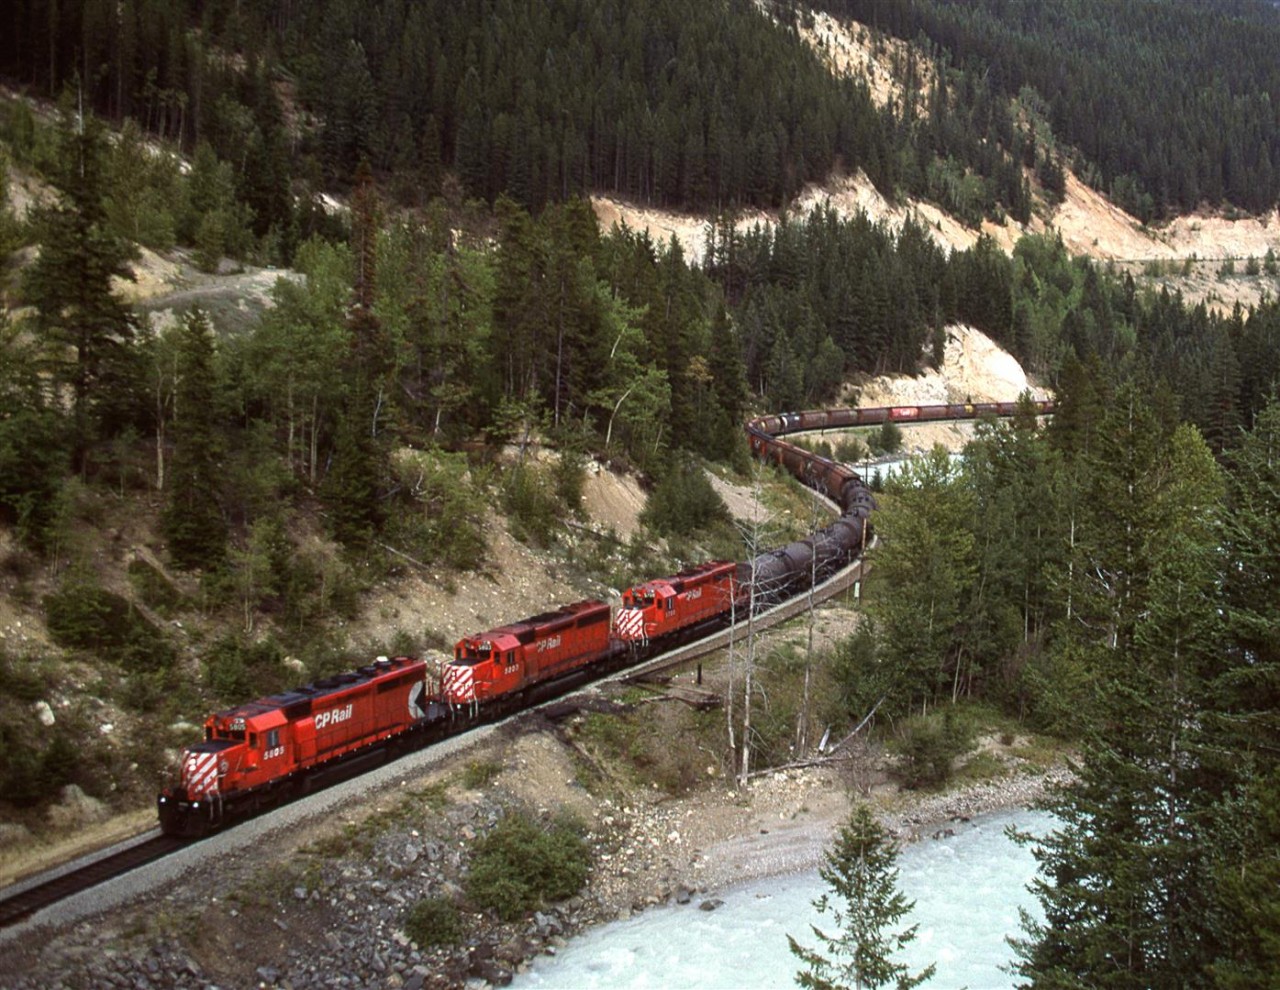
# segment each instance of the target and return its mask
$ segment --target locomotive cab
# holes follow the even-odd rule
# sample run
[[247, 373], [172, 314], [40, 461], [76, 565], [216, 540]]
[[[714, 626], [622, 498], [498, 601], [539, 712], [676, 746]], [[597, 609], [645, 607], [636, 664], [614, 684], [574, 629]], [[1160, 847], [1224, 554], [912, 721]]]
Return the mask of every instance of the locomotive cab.
[[236, 710], [214, 714], [206, 720], [205, 740], [183, 750], [178, 783], [162, 791], [157, 801], [162, 830], [167, 834], [196, 837], [222, 825], [227, 797], [279, 775], [286, 761], [289, 745], [286, 721], [279, 709], [248, 705]]
[[473, 705], [515, 686], [519, 679], [521, 648], [514, 635], [492, 634], [465, 638], [456, 643], [453, 661], [445, 666], [442, 678], [443, 701], [455, 706]]

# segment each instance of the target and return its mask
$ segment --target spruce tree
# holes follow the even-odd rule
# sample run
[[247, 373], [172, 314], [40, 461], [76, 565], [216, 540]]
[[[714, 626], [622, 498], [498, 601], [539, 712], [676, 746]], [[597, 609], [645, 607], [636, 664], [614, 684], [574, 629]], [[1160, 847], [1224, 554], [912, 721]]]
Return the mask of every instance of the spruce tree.
[[1084, 541], [1089, 577], [1081, 585], [1076, 618], [1063, 622], [1058, 634], [1089, 661], [1093, 703], [1078, 713], [1084, 736], [1074, 778], [1045, 802], [1062, 823], [1035, 850], [1041, 873], [1033, 888], [1045, 911], [1042, 923], [1023, 917], [1031, 938], [1017, 943], [1016, 972], [1037, 987], [1181, 988], [1207, 985], [1207, 966], [1212, 957], [1208, 898], [1213, 797], [1218, 787], [1210, 687], [1220, 651], [1220, 610], [1216, 597], [1221, 579], [1216, 524], [1223, 482], [1206, 444], [1193, 427], [1182, 427], [1163, 440], [1152, 427], [1149, 410], [1126, 385], [1101, 432], [1092, 488], [1093, 512]]
[[89, 447], [97, 437], [99, 424], [110, 417], [111, 407], [127, 400], [134, 372], [129, 345], [135, 335], [134, 317], [112, 289], [111, 278], [134, 279], [127, 265], [131, 249], [109, 227], [104, 200], [105, 143], [101, 126], [91, 117], [76, 117], [66, 110], [59, 135], [58, 167], [50, 178], [58, 197], [54, 204], [37, 212], [35, 223], [41, 238], [40, 254], [25, 276], [22, 295], [35, 308], [34, 329], [46, 348], [56, 382], [69, 388], [73, 410], [72, 447], [74, 469], [86, 470]]
[[381, 526], [385, 515], [378, 491], [388, 470], [387, 457], [379, 432], [384, 407], [387, 378], [392, 362], [391, 345], [375, 309], [379, 204], [368, 163], [362, 163], [356, 177], [357, 188], [353, 203], [352, 249], [354, 264], [353, 299], [346, 318], [351, 348], [346, 371], [346, 394], [342, 416], [336, 432], [332, 466], [322, 490], [331, 510], [331, 530], [344, 543], [355, 546], [368, 540]]
[[178, 342], [174, 416], [172, 430], [174, 449], [169, 476], [169, 497], [161, 522], [173, 563], [184, 568], [212, 568], [225, 556], [227, 528], [218, 500], [220, 477], [213, 334], [206, 316], [199, 308], [191, 310], [183, 320]]
[[931, 978], [935, 968], [932, 964], [916, 974], [892, 958], [916, 937], [917, 925], [897, 930], [898, 923], [915, 907], [897, 888], [897, 847], [865, 804], [859, 804], [839, 832], [834, 845], [827, 852], [818, 874], [832, 889], [813, 902], [820, 914], [830, 914], [840, 931], [829, 934], [815, 925], [810, 925], [820, 948], [808, 949], [788, 935], [790, 950], [807, 967], [796, 973], [797, 984], [810, 990], [868, 990], [887, 986], [908, 990]]
[[1280, 401], [1273, 397], [1259, 416], [1257, 424], [1230, 455], [1230, 509], [1224, 520], [1223, 549], [1231, 565], [1224, 573], [1225, 614], [1231, 660], [1218, 685], [1235, 730], [1237, 750], [1274, 765], [1280, 763], [1280, 606], [1275, 583], [1280, 570]]
[[1211, 966], [1215, 986], [1232, 990], [1280, 986], [1280, 771], [1280, 603], [1276, 597], [1275, 577], [1280, 571], [1280, 402], [1273, 397], [1258, 417], [1257, 424], [1230, 455], [1229, 504], [1222, 531], [1223, 552], [1230, 565], [1223, 571], [1225, 663], [1214, 685], [1220, 711], [1215, 722], [1219, 736], [1220, 776], [1231, 783], [1214, 813], [1212, 848], [1214, 855], [1212, 923], [1216, 956]]

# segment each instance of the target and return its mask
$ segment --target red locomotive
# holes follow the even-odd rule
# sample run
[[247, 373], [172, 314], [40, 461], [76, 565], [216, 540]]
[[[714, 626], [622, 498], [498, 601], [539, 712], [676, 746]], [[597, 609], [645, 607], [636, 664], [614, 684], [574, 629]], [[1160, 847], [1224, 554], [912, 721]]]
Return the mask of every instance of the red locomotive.
[[682, 571], [675, 576], [653, 580], [625, 591], [614, 618], [614, 633], [617, 639], [631, 643], [644, 643], [670, 635], [724, 615], [729, 611], [737, 591], [736, 562], [715, 561]]
[[436, 695], [424, 661], [402, 657], [381, 659], [357, 670], [213, 714], [205, 722], [205, 740], [183, 751], [180, 782], [160, 793], [158, 804], [161, 829], [169, 835], [200, 835], [232, 816], [276, 799], [307, 772], [407, 732], [424, 723]]
[[[712, 562], [628, 589], [611, 625], [609, 605], [599, 601], [584, 601], [460, 640], [438, 679], [423, 660], [383, 658], [356, 671], [216, 713], [206, 721], [205, 740], [183, 751], [180, 780], [158, 796], [160, 825], [167, 834], [200, 835], [233, 816], [315, 783], [319, 774], [383, 758], [394, 745], [437, 738], [510, 711], [618, 665], [658, 651], [714, 622], [727, 622], [736, 603], [765, 601], [794, 593], [856, 555], [870, 536], [869, 517], [876, 503], [869, 489], [853, 469], [778, 439], [786, 433], [902, 421], [970, 418], [982, 414], [1013, 415], [1017, 403], [979, 403], [850, 410], [814, 410], [757, 418], [746, 425], [752, 452], [780, 464], [840, 506], [841, 517], [809, 538], [760, 554], [748, 562]], [[1038, 402], [1037, 412], [1052, 412], [1053, 402]]]
[[473, 706], [522, 691], [528, 687], [564, 675], [606, 654], [610, 646], [609, 605], [599, 601], [583, 601], [463, 639], [455, 645], [455, 659], [443, 669], [441, 698], [450, 706]]

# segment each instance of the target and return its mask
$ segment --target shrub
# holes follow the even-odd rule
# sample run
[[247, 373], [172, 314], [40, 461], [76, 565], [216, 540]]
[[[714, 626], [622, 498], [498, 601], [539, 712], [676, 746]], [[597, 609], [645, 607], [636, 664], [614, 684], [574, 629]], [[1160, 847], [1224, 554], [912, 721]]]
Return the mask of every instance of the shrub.
[[0, 726], [0, 751], [5, 752], [5, 760], [0, 765], [0, 799], [17, 807], [31, 807], [56, 797], [63, 786], [73, 781], [75, 772], [83, 758], [83, 745], [72, 741], [64, 730], [57, 730], [43, 749], [31, 742], [31, 735], [14, 726], [6, 724]]
[[26, 657], [16, 657], [0, 651], [0, 699], [11, 700], [28, 705], [38, 701], [45, 696], [45, 678], [39, 664]]
[[834, 458], [841, 463], [855, 463], [865, 459], [869, 452], [867, 447], [859, 437], [848, 437], [838, 440], [834, 448]]
[[389, 521], [388, 540], [419, 560], [461, 570], [476, 570], [484, 563], [486, 544], [483, 530], [485, 506], [464, 455], [431, 450], [402, 456], [395, 464], [397, 479], [403, 490], [402, 500], [411, 500], [418, 510], [393, 512]]
[[282, 663], [283, 651], [274, 639], [249, 641], [242, 637], [228, 635], [218, 640], [209, 650], [204, 659], [204, 680], [220, 699], [227, 701], [239, 701], [285, 689], [289, 686], [288, 669]]
[[148, 562], [141, 558], [136, 558], [129, 563], [127, 571], [130, 582], [138, 597], [148, 606], [167, 618], [186, 604], [182, 593]]
[[552, 542], [558, 527], [559, 504], [553, 486], [543, 474], [529, 465], [515, 467], [508, 475], [502, 490], [502, 503], [511, 523], [514, 535], [520, 540], [539, 546], [547, 546]]
[[586, 480], [585, 458], [578, 452], [570, 448], [561, 451], [551, 470], [552, 479], [555, 493], [564, 510], [572, 515], [581, 516], [583, 512], [582, 503]]
[[512, 921], [550, 901], [562, 900], [575, 894], [586, 880], [590, 863], [589, 847], [568, 822], [558, 822], [546, 830], [526, 815], [517, 812], [508, 815], [488, 834], [476, 842], [466, 883], [467, 894], [478, 908], [494, 910], [503, 921]]
[[947, 782], [952, 774], [954, 760], [972, 749], [972, 739], [969, 731], [956, 716], [953, 708], [945, 708], [942, 713], [912, 719], [907, 725], [897, 747], [903, 759], [902, 769], [905, 785], [909, 788], [939, 787]]
[[91, 578], [82, 575], [69, 577], [58, 590], [44, 599], [47, 626], [54, 641], [65, 648], [91, 650], [104, 654], [127, 669], [156, 670], [167, 668], [174, 660], [173, 649], [161, 633], [141, 616], [127, 600], [98, 586]]
[[682, 459], [675, 464], [658, 483], [649, 497], [640, 517], [640, 522], [662, 536], [688, 536], [699, 530], [730, 518], [727, 508], [698, 463], [690, 459]]
[[895, 423], [887, 419], [878, 431], [868, 438], [868, 444], [872, 452], [878, 454], [891, 454], [896, 453], [901, 449], [903, 440], [902, 429]]
[[474, 790], [484, 787], [501, 773], [502, 769], [501, 764], [490, 760], [476, 760], [468, 763], [462, 774], [462, 785], [469, 790]]
[[455, 905], [445, 898], [433, 897], [420, 900], [407, 912], [404, 921], [404, 932], [421, 948], [450, 945], [456, 944], [461, 940], [463, 932], [460, 915]]

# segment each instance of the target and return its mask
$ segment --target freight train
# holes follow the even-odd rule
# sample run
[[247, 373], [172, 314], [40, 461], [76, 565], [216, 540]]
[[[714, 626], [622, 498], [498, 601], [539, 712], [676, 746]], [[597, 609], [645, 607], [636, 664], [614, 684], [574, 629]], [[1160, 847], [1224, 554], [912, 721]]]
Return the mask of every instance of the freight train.
[[[793, 595], [857, 557], [870, 535], [874, 497], [858, 474], [845, 465], [779, 439], [788, 433], [869, 425], [1013, 415], [1016, 403], [959, 404], [806, 411], [756, 418], [745, 425], [753, 455], [782, 466], [838, 506], [840, 517], [809, 537], [740, 562], [713, 561], [627, 589], [614, 609], [602, 601], [582, 601], [461, 639], [445, 661], [385, 656], [357, 670], [216, 713], [206, 719], [204, 740], [184, 749], [178, 780], [160, 792], [158, 806], [161, 829], [171, 835], [198, 837], [233, 819], [312, 788], [330, 776], [351, 774], [412, 748], [492, 720], [660, 652], [730, 622], [731, 617]], [[1037, 413], [1052, 413], [1052, 402], [1037, 402]]]

